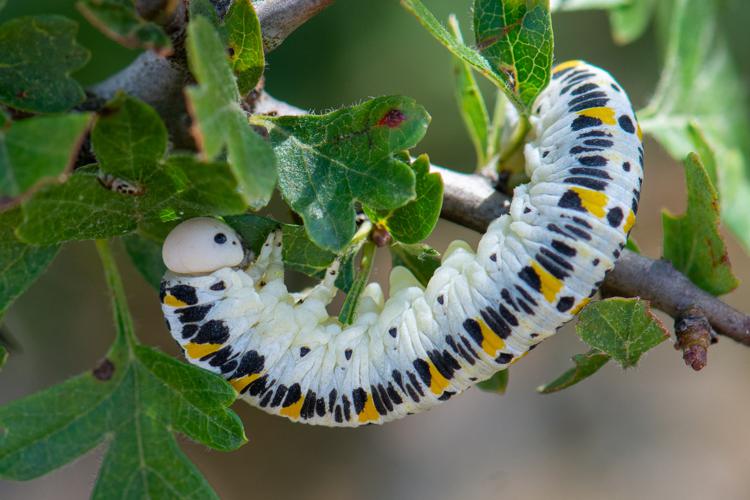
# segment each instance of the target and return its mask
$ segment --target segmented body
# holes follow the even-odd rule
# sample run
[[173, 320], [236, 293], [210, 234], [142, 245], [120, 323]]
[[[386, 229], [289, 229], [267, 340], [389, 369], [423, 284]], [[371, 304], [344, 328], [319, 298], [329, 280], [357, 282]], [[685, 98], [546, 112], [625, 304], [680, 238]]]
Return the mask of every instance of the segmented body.
[[255, 263], [246, 270], [224, 268], [207, 276], [165, 275], [161, 299], [170, 330], [190, 361], [227, 378], [246, 400], [268, 412], [311, 424], [342, 426], [382, 423], [431, 407], [512, 364], [569, 319], [593, 296], [606, 272], [613, 267], [635, 220], [642, 178], [643, 156], [640, 130], [628, 98], [608, 73], [578, 60], [556, 66], [551, 82], [534, 104], [532, 139], [524, 149], [530, 183], [516, 188], [509, 213], [493, 221], [474, 252], [462, 245], [452, 245], [425, 290], [401, 278], [402, 270], [392, 276], [391, 297], [383, 303], [379, 286], [368, 286], [353, 325], [341, 325], [325, 311], [334, 294], [335, 266], [321, 283], [305, 294], [290, 294], [283, 282], [280, 235], [271, 235]]

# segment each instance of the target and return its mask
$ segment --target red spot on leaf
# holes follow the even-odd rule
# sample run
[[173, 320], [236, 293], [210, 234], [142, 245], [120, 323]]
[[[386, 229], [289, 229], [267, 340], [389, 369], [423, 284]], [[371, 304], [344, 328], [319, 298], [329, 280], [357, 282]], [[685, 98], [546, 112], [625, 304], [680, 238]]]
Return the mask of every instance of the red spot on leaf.
[[406, 117], [402, 111], [398, 109], [394, 108], [386, 112], [382, 118], [378, 121], [378, 126], [386, 126], [390, 128], [395, 128], [397, 127], [406, 120]]

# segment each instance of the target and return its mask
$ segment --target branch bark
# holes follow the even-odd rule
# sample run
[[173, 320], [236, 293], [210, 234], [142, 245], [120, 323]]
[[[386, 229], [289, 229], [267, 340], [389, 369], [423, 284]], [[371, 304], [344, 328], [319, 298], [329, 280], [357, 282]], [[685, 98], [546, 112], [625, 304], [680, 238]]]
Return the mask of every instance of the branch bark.
[[[667, 261], [653, 259], [625, 250], [614, 268], [606, 277], [604, 286], [608, 291], [624, 296], [637, 296], [650, 301], [653, 306], [675, 317], [694, 306], [700, 309], [716, 332], [750, 347], [750, 317], [740, 312], [699, 288]], [[122, 90], [151, 104], [166, 122], [175, 146], [180, 147], [194, 146], [188, 132], [189, 116], [186, 111], [183, 89], [190, 78], [183, 55], [165, 59], [148, 52], [138, 57], [129, 67], [91, 89], [92, 99], [99, 101], [110, 98], [117, 90]], [[484, 231], [491, 221], [507, 212], [510, 201], [508, 197], [495, 189], [493, 182], [487, 177], [471, 174], [464, 174], [438, 166], [432, 166], [432, 170], [441, 173], [445, 184], [444, 199], [441, 217], [477, 231]], [[292, 32], [333, 2], [333, 0], [266, 0], [256, 5], [263, 32], [266, 51], [273, 50]], [[300, 115], [307, 112], [294, 106], [277, 100], [263, 91], [255, 102], [254, 112], [260, 114]], [[226, 0], [211, 0], [219, 11], [226, 6]]]

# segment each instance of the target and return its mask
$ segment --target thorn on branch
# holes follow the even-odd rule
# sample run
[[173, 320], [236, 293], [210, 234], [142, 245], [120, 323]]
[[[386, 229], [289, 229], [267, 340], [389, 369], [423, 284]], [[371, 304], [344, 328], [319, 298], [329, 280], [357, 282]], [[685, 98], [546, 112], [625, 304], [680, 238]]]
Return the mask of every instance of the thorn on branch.
[[708, 320], [702, 311], [697, 307], [692, 307], [676, 315], [674, 327], [677, 341], [676, 340], [675, 349], [682, 350], [684, 362], [694, 370], [698, 371], [705, 367], [707, 363], [707, 353], [709, 345], [718, 341]]

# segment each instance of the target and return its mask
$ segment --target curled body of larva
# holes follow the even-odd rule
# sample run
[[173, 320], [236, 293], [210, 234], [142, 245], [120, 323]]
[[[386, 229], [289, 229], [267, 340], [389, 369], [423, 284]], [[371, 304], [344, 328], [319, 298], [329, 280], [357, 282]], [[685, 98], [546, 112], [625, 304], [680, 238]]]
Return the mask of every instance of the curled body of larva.
[[613, 267], [635, 218], [642, 176], [643, 154], [638, 126], [627, 96], [607, 73], [578, 60], [556, 66], [551, 83], [534, 103], [531, 138], [524, 151], [530, 182], [517, 188], [508, 214], [492, 222], [475, 253], [464, 244], [452, 244], [425, 290], [404, 269], [396, 268], [391, 276], [391, 296], [386, 302], [377, 283], [365, 289], [353, 325], [341, 325], [325, 311], [334, 294], [335, 265], [318, 285], [305, 293], [289, 294], [283, 281], [280, 233], [271, 234], [254, 263], [246, 270], [228, 267], [201, 276], [166, 273], [161, 296], [168, 327], [190, 361], [227, 378], [246, 400], [268, 412], [311, 424], [346, 426], [386, 422], [433, 406], [516, 361], [575, 314], [596, 291], [606, 271]]

